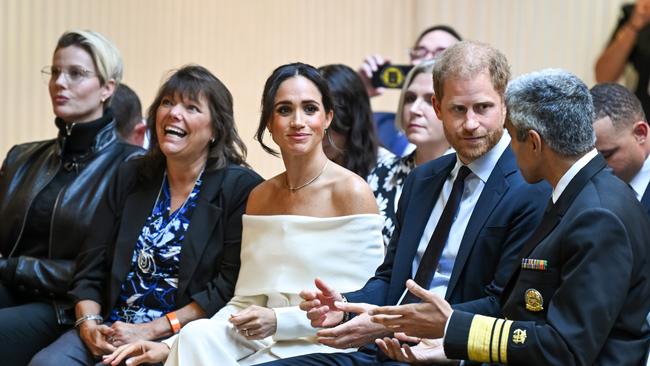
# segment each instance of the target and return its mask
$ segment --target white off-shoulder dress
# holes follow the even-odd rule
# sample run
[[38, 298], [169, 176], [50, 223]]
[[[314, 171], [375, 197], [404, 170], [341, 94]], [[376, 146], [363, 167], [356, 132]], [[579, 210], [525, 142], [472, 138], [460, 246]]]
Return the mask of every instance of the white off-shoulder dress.
[[[229, 303], [210, 319], [196, 320], [186, 325], [177, 336], [164, 341], [172, 347], [166, 365], [248, 365], [315, 352], [341, 352], [341, 350], [318, 344], [315, 339], [316, 329], [312, 327], [304, 312], [297, 307], [301, 300], [298, 294], [301, 290], [314, 288], [314, 278], [319, 277], [341, 293], [360, 289], [372, 275], [383, 260], [384, 250], [382, 235], [383, 219], [380, 215], [369, 214], [322, 218], [292, 215], [276, 215], [270, 216], [244, 215], [241, 251], [241, 267], [235, 291], [235, 295]], [[228, 320], [229, 316], [242, 310], [251, 305], [265, 306], [275, 311], [278, 329], [274, 335], [265, 339], [250, 341], [236, 331]]]

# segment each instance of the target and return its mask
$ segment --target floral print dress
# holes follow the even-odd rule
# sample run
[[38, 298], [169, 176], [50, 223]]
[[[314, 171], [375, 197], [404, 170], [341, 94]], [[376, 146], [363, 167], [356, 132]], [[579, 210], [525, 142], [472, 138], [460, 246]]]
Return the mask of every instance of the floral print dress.
[[385, 149], [380, 147], [378, 153], [377, 165], [367, 177], [367, 181], [371, 188], [375, 196], [380, 213], [384, 217], [385, 221], [382, 232], [384, 241], [385, 248], [389, 244], [395, 225], [397, 205], [406, 178], [410, 171], [415, 168], [415, 151], [403, 157], [397, 157]]

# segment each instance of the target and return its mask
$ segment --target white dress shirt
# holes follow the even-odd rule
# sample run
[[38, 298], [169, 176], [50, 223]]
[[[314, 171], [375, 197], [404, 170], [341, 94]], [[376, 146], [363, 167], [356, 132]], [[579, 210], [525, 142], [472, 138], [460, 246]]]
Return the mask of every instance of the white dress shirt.
[[552, 193], [552, 200], [554, 205], [568, 185], [581, 169], [587, 165], [598, 153], [596, 149], [592, 149], [575, 162], [565, 173], [558, 182]]
[[[467, 226], [475, 206], [490, 175], [499, 159], [510, 143], [510, 137], [505, 130], [503, 135], [497, 144], [484, 155], [467, 165], [472, 172], [466, 179], [458, 213], [451, 226], [449, 236], [446, 243], [435, 274], [428, 289], [444, 298], [446, 293], [456, 257]], [[414, 277], [420, 262], [451, 193], [453, 183], [463, 163], [457, 158], [456, 163], [446, 180], [434, 206], [419, 243], [418, 249], [412, 265], [412, 278]]]
[[640, 202], [647, 188], [650, 183], [650, 154], [645, 160], [643, 165], [639, 172], [632, 178], [629, 184], [635, 192], [638, 199]]

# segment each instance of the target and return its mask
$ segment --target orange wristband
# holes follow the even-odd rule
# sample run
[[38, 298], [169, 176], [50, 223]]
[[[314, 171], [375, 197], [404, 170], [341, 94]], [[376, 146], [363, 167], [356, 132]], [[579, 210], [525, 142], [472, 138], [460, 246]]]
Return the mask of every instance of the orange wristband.
[[180, 331], [181, 327], [180, 321], [178, 319], [175, 312], [170, 312], [165, 315], [169, 322], [173, 333], [174, 334], [178, 333]]

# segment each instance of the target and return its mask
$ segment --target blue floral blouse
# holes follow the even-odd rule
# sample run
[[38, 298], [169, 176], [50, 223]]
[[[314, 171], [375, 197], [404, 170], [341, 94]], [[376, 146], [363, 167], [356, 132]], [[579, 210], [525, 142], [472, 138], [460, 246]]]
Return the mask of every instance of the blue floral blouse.
[[121, 321], [129, 323], [142, 323], [149, 322], [162, 316], [167, 313], [176, 309], [175, 297], [178, 284], [178, 276], [183, 242], [190, 223], [191, 216], [196, 204], [202, 182], [200, 175], [192, 191], [184, 204], [173, 213], [170, 213], [171, 197], [168, 180], [165, 174], [161, 188], [151, 214], [147, 219], [138, 238], [132, 258], [131, 268], [125, 280], [122, 284], [118, 300], [109, 317], [110, 322]]

